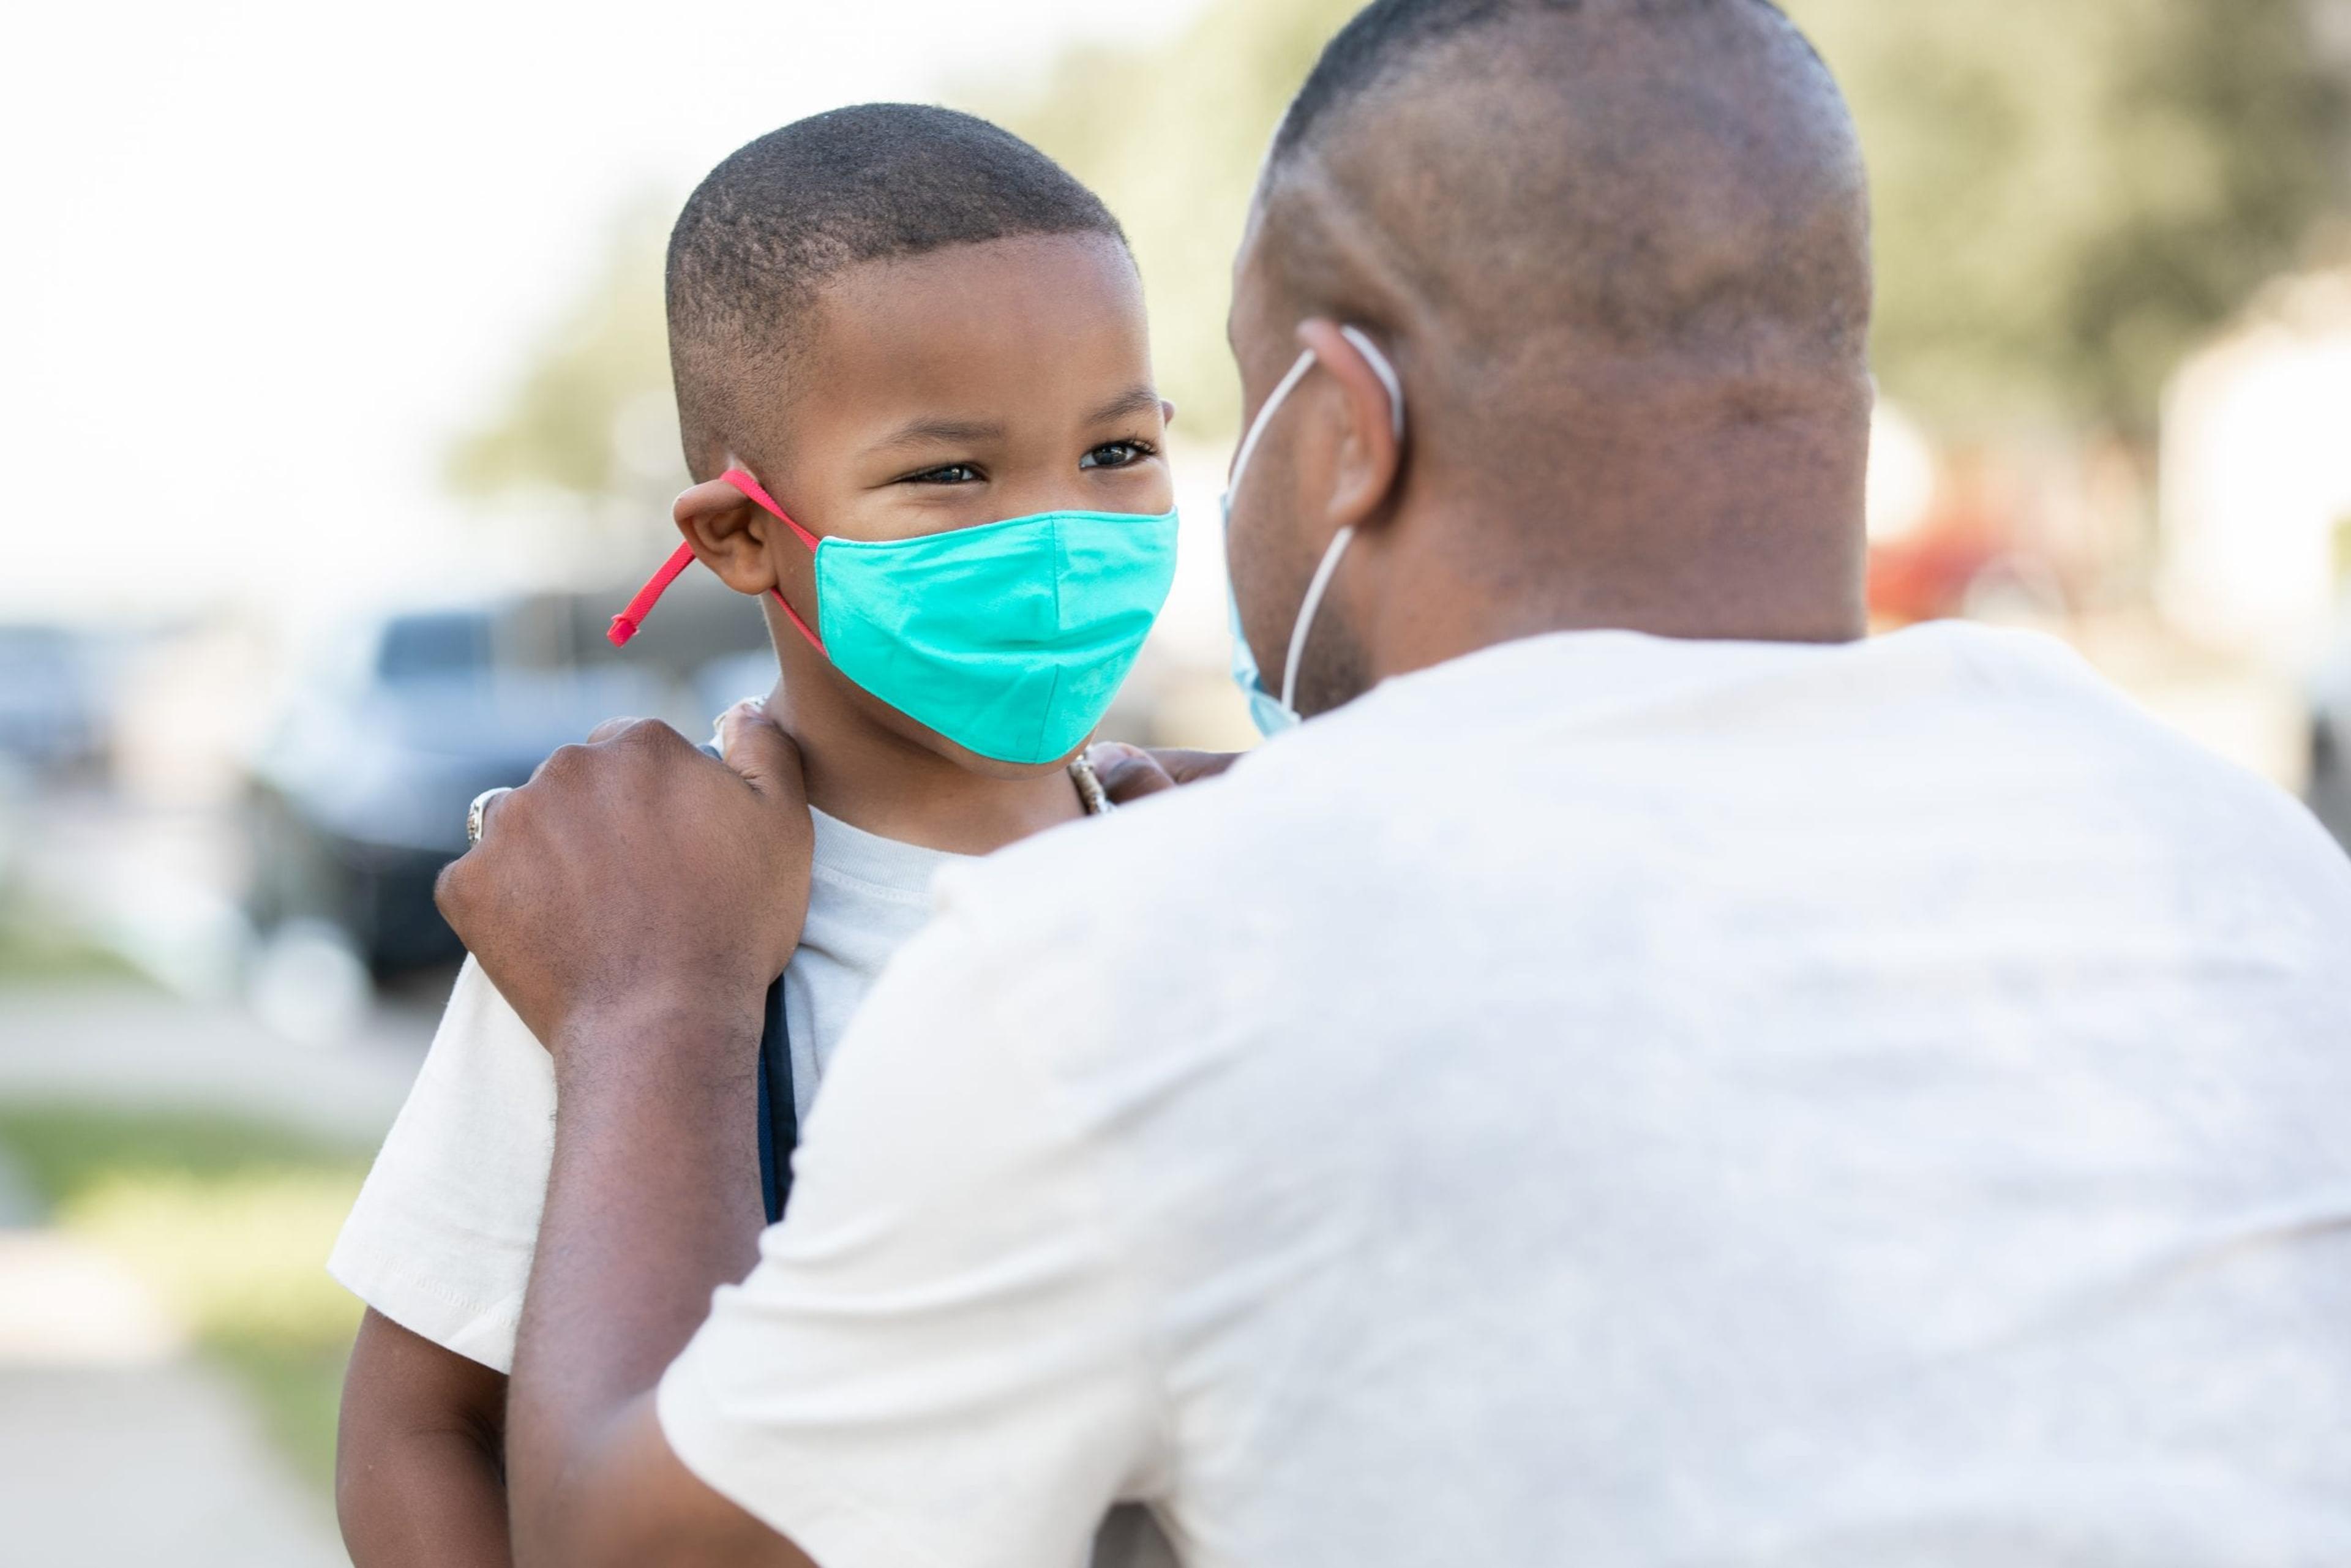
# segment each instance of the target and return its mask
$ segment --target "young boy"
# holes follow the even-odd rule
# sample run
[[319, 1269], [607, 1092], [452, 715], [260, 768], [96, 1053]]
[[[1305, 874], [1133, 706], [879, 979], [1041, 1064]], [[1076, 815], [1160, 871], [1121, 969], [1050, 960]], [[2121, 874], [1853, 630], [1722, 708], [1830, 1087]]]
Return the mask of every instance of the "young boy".
[[[932, 873], [955, 854], [980, 854], [1088, 811], [1091, 779], [1071, 767], [1164, 600], [1173, 568], [1172, 487], [1159, 448], [1168, 411], [1153, 390], [1140, 281], [1117, 225], [1097, 198], [1040, 152], [987, 122], [937, 109], [873, 104], [814, 117], [758, 140], [720, 164], [690, 199], [671, 238], [667, 287], [673, 366], [693, 487], [675, 509], [690, 553], [739, 591], [764, 596], [782, 674], [768, 707], [802, 749], [816, 833], [805, 933], [779, 988], [794, 1113], [802, 1113], [834, 1043], [890, 953], [923, 924]], [[509, 1562], [501, 1460], [504, 1394], [551, 1154], [554, 1083], [546, 1052], [469, 961], [425, 1063], [334, 1251], [329, 1270], [368, 1304], [344, 1393], [338, 1506], [354, 1563], [457, 1568]], [[623, 638], [682, 558], [615, 624]]]

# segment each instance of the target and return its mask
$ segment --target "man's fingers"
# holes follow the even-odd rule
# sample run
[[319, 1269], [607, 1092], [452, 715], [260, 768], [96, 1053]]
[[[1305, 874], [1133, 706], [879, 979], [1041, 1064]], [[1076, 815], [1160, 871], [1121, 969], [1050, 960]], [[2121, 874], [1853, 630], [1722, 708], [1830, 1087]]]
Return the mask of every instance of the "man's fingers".
[[512, 816], [518, 788], [499, 788], [485, 792], [468, 815], [478, 819], [468, 822], [470, 842], [466, 852], [444, 866], [436, 877], [434, 890], [436, 906], [454, 930], [470, 945], [469, 916], [485, 878], [490, 874], [486, 866], [486, 852], [489, 852], [493, 819], [505, 822]]
[[444, 918], [455, 927], [464, 904], [466, 878], [458, 872], [465, 858], [462, 856], [444, 866], [435, 878], [434, 892], [435, 904]]
[[764, 798], [805, 806], [805, 782], [802, 760], [795, 742], [768, 716], [763, 702], [754, 699], [739, 703], [721, 716], [718, 724], [718, 742], [724, 760]]
[[1119, 742], [1102, 742], [1090, 749], [1086, 758], [1113, 803], [1125, 804], [1173, 788], [1220, 774], [1241, 754], [1169, 748], [1147, 750]]
[[1219, 775], [1230, 768], [1245, 753], [1173, 748], [1159, 748], [1151, 753], [1176, 785], [1186, 785]]
[[600, 723], [590, 731], [587, 739], [590, 744], [601, 743], [618, 737], [643, 721], [636, 717], [623, 716], [608, 719]]
[[1174, 787], [1176, 782], [1150, 752], [1121, 742], [1102, 742], [1090, 748], [1086, 758], [1106, 794], [1114, 803], [1126, 804]]
[[435, 879], [434, 893], [436, 907], [454, 931], [470, 946], [471, 918], [480, 890], [479, 883], [484, 871], [478, 844], [444, 867]]

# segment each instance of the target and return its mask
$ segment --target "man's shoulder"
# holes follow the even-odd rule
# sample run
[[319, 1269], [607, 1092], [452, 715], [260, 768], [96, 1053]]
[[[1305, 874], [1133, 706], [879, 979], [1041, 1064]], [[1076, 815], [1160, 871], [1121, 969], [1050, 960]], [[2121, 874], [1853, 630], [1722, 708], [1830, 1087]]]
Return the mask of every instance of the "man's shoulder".
[[1990, 710], [2015, 712], [2052, 754], [2067, 752], [2172, 782], [2166, 793], [2197, 808], [2268, 822], [2298, 838], [2320, 831], [2308, 812], [2277, 782], [2197, 741], [2053, 636], [1952, 625], [1936, 630], [1984, 682], [1983, 706]]
[[[2301, 805], [2272, 782], [2202, 747], [2148, 711], [2054, 637], [1947, 622], [1838, 648], [1688, 644], [1615, 633], [1527, 640], [1399, 680], [1243, 758], [1226, 774], [1030, 840], [941, 875], [941, 907], [985, 910], [998, 938], [1147, 953], [1173, 930], [1198, 955], [1226, 928], [1319, 892], [1316, 918], [1336, 915], [1328, 901], [1408, 884], [1444, 897], [1437, 883], [1489, 884], [1519, 863], [1680, 867], [1692, 835], [1771, 818], [1810, 831], [1850, 806], [1849, 825], [1901, 815], [1909, 842], [1938, 821], [1979, 822], [1997, 809], [2019, 833], [2098, 820], [2137, 830], [2147, 854], [2200, 860], [2224, 836], [2246, 865], [2268, 864], [2312, 889], [2351, 877]], [[1543, 896], [1553, 908], [1605, 882], [1553, 878]]]

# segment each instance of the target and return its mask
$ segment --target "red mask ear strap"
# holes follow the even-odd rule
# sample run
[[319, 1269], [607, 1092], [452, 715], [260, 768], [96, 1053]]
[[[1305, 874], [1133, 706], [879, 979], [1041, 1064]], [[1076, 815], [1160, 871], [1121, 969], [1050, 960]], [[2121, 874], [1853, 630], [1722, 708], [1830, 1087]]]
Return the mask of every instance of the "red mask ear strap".
[[[813, 552], [820, 549], [820, 540], [790, 517], [751, 475], [740, 468], [731, 468], [720, 476], [722, 480], [734, 486], [753, 501], [781, 521]], [[796, 629], [821, 655], [826, 653], [823, 643], [777, 589], [770, 589], [770, 593]]]
[[788, 516], [751, 475], [739, 468], [731, 468], [719, 476], [722, 480], [734, 486], [757, 504], [780, 520], [813, 552], [819, 549], [821, 541]]
[[[625, 645], [641, 630], [642, 622], [664, 593], [695, 559], [691, 547], [682, 542], [660, 569], [613, 619], [606, 635], [614, 646]], [[719, 476], [782, 522], [813, 552], [822, 542], [788, 516], [750, 474], [735, 467]], [[821, 655], [827, 653], [821, 641], [777, 589], [768, 591], [795, 627]]]
[[682, 542], [661, 568], [613, 619], [607, 632], [608, 640], [615, 646], [624, 645], [636, 635], [643, 620], [664, 591], [695, 559], [690, 546]]
[[771, 588], [768, 592], [782, 610], [792, 624], [819, 653], [829, 658], [826, 649], [815, 632], [803, 620], [777, 589]]

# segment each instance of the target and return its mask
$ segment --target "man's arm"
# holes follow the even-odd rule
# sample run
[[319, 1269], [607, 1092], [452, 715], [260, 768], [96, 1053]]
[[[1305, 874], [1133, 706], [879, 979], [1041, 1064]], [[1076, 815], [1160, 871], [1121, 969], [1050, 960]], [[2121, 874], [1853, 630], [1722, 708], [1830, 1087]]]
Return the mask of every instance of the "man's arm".
[[712, 1291], [748, 1270], [761, 1226], [751, 1104], [763, 993], [791, 956], [805, 909], [810, 832], [796, 752], [764, 717], [738, 708], [726, 718], [726, 763], [713, 762], [664, 726], [603, 726], [587, 747], [559, 751], [523, 789], [495, 802], [482, 843], [444, 873], [439, 901], [459, 935], [555, 1059], [559, 1089], [556, 1151], [508, 1401], [507, 1460], [516, 1561], [519, 1564], [807, 1564], [804, 1555], [693, 1477], [670, 1453], [653, 1415], [652, 1389], [706, 1313]]
[[724, 768], [669, 732], [637, 726], [557, 758], [531, 786], [495, 805], [483, 845], [444, 878], [443, 904], [488, 974], [552, 1052], [558, 1086], [556, 1149], [509, 1401], [508, 1463], [517, 1561], [525, 1564], [855, 1564], [912, 1568], [949, 1561], [992, 1568], [1078, 1561], [1113, 1501], [1163, 1491], [1169, 1473], [1165, 1385], [1135, 1244], [1100, 1155], [1104, 1107], [1080, 1104], [1050, 1061], [1089, 1051], [1109, 1010], [1106, 972], [1079, 955], [1093, 919], [1063, 895], [1064, 873], [1010, 883], [975, 913], [955, 904], [900, 952], [843, 1040], [797, 1160], [792, 1219], [766, 1237], [758, 1261], [750, 1103], [763, 991], [797, 938], [810, 834], [787, 740], [734, 715]]
[[707, 1313], [712, 1291], [749, 1272], [764, 1221], [757, 1181], [756, 1128], [743, 1109], [752, 1103], [760, 1021], [756, 992], [746, 1004], [676, 1007], [654, 998], [643, 1009], [582, 1017], [552, 1047], [559, 1065], [559, 1136], [536, 1265], [524, 1312], [508, 1443], [518, 1562], [528, 1564], [763, 1564], [804, 1568], [808, 1559], [740, 1509], [695, 1479], [673, 1456], [653, 1415], [653, 1389]]
[[371, 1309], [362, 1319], [345, 1383], [336, 1456], [336, 1505], [344, 1540], [356, 1568], [505, 1568], [511, 1563], [502, 1454], [507, 1377], [402, 1327]]

